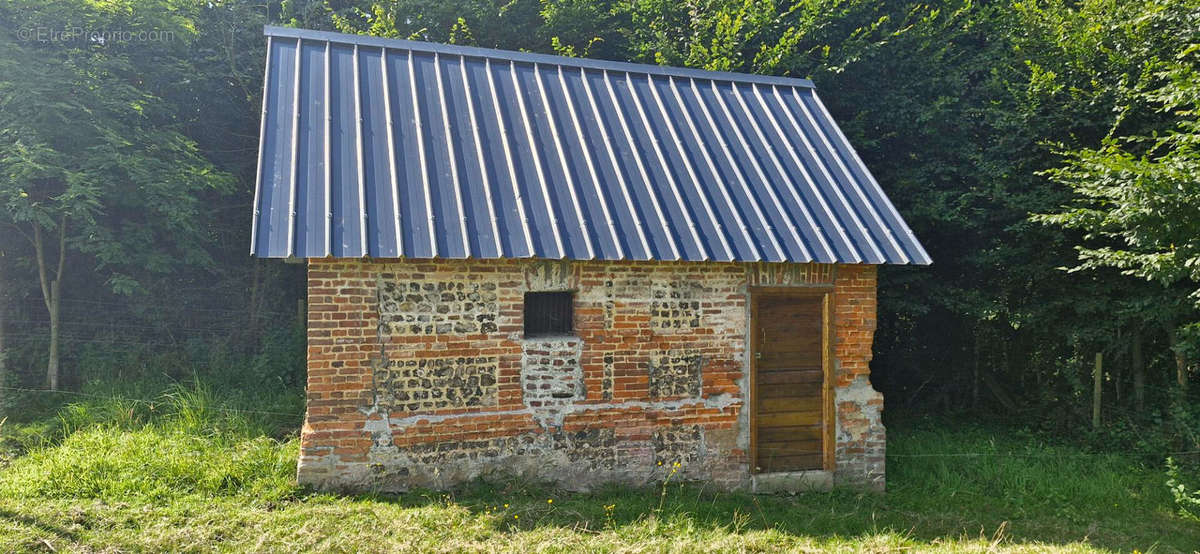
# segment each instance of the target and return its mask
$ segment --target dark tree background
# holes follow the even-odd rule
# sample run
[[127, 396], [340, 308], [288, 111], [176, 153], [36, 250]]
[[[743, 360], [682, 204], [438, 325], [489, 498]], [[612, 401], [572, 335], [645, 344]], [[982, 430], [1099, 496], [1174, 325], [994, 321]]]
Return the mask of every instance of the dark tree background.
[[[1200, 280], [1200, 76], [1200, 0], [1046, 0], [1031, 2], [824, 0], [428, 0], [140, 1], [14, 0], [0, 5], [0, 343], [11, 383], [45, 387], [52, 333], [59, 333], [61, 385], [76, 388], [111, 379], [194, 372], [213, 351], [248, 358], [247, 384], [270, 378], [296, 387], [304, 379], [298, 360], [286, 371], [252, 361], [267, 353], [302, 352], [302, 337], [294, 331], [304, 275], [300, 266], [249, 258], [247, 251], [262, 78], [262, 23], [541, 52], [812, 78], [857, 150], [935, 259], [932, 267], [886, 267], [882, 271], [873, 383], [886, 394], [889, 417], [946, 416], [1018, 422], [1148, 451], [1196, 444], [1197, 413], [1188, 391], [1200, 349], [1197, 285]], [[36, 40], [29, 29], [172, 30], [165, 41]], [[1090, 431], [1092, 360], [1104, 354], [1104, 429]], [[53, 272], [60, 255], [65, 263], [61, 278]], [[40, 249], [47, 276], [37, 270]]]

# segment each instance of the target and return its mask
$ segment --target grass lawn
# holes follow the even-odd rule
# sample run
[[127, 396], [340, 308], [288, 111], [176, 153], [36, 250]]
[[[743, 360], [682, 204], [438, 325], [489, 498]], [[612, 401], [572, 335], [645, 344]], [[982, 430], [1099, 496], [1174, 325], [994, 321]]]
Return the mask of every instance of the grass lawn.
[[584, 494], [513, 482], [479, 483], [451, 493], [420, 491], [398, 496], [341, 496], [301, 490], [293, 483], [297, 441], [248, 415], [220, 410], [213, 393], [177, 393], [152, 410], [117, 399], [70, 407], [53, 420], [5, 425], [0, 431], [10, 452], [0, 464], [0, 551], [488, 551], [791, 551], [1088, 552], [1097, 551], [1190, 552], [1200, 548], [1200, 522], [1177, 515], [1161, 469], [1145, 467], [1121, 455], [1094, 455], [1071, 447], [1050, 445], [1023, 433], [972, 428], [949, 430], [929, 424], [889, 429], [889, 493], [883, 496], [844, 491], [783, 497], [719, 493], [698, 484], [671, 483], [639, 489], [612, 488]]

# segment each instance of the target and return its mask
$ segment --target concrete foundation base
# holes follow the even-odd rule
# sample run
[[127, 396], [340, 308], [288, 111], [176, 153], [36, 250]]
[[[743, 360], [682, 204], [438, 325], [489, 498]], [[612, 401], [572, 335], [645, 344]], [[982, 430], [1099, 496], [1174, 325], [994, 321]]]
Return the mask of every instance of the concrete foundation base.
[[751, 479], [752, 493], [779, 493], [824, 492], [832, 489], [834, 480], [833, 472], [821, 470], [811, 470], [811, 471], [764, 473], [753, 475]]

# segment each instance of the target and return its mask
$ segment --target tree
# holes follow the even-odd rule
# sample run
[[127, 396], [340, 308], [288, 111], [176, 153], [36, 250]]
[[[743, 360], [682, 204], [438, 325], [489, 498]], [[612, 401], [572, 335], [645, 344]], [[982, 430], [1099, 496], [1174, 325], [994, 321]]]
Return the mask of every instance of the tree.
[[1064, 165], [1046, 172], [1056, 182], [1070, 188], [1076, 196], [1075, 201], [1058, 212], [1036, 216], [1039, 221], [1085, 232], [1083, 243], [1077, 246], [1079, 262], [1071, 271], [1115, 269], [1126, 275], [1162, 285], [1145, 314], [1167, 326], [1176, 361], [1176, 382], [1181, 388], [1187, 385], [1188, 360], [1198, 349], [1200, 293], [1200, 43], [1186, 45], [1174, 59], [1158, 61], [1133, 98], [1156, 106], [1159, 113], [1169, 115], [1169, 124], [1154, 134], [1110, 137], [1099, 147], [1064, 151]]
[[[50, 322], [47, 383], [51, 389], [59, 388], [61, 311], [65, 273], [90, 263], [114, 292], [131, 295], [142, 289], [141, 275], [167, 272], [179, 264], [203, 264], [211, 261], [200, 221], [203, 214], [199, 196], [203, 191], [227, 189], [230, 180], [199, 153], [194, 142], [178, 130], [176, 107], [162, 101], [162, 95], [186, 82], [187, 66], [162, 64], [179, 59], [195, 36], [191, 21], [196, 7], [168, 0], [93, 2], [19, 0], [0, 7], [0, 201], [8, 227], [28, 240], [34, 249], [37, 278]], [[67, 264], [72, 252], [80, 255]]]

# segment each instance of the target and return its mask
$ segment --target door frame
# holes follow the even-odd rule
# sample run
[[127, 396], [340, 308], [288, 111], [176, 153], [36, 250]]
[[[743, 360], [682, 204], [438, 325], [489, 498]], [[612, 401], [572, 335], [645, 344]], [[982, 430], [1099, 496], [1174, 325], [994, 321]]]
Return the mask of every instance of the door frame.
[[809, 286], [775, 287], [749, 287], [750, 314], [748, 327], [747, 348], [749, 374], [747, 395], [749, 412], [749, 466], [751, 475], [760, 473], [757, 468], [757, 385], [759, 341], [759, 303], [764, 299], [784, 297], [812, 298], [817, 297], [821, 298], [822, 330], [821, 348], [822, 352], [822, 469], [826, 471], [834, 471], [836, 464], [835, 448], [836, 413], [834, 405], [833, 378], [835, 336], [833, 332], [834, 324], [834, 287], [830, 285], [815, 285]]

